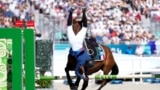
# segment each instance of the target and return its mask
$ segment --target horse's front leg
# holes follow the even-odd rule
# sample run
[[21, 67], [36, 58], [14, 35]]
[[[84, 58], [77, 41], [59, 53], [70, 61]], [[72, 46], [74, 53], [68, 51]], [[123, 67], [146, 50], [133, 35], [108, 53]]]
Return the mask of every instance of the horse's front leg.
[[70, 75], [69, 72], [70, 69], [67, 67], [66, 66], [65, 70], [68, 83], [71, 89], [71, 90], [75, 90], [75, 85], [73, 83]]
[[81, 78], [77, 77], [75, 84], [75, 88], [76, 86], [78, 89], [79, 85]]
[[88, 68], [83, 66], [81, 66], [82, 73], [84, 76], [82, 89], [80, 90], [86, 90], [86, 87], [87, 89], [89, 79], [87, 73]]
[[88, 83], [89, 79], [87, 75], [84, 80], [83, 78], [84, 83], [83, 81], [83, 85], [81, 90], [86, 90], [87, 86], [88, 88]]

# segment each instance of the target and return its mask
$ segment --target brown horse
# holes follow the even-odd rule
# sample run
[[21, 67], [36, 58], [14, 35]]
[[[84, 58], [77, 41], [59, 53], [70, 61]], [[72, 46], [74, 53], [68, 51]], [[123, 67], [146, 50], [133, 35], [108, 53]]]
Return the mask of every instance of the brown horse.
[[[104, 45], [100, 45], [102, 48], [104, 52], [105, 58], [104, 60], [100, 61], [94, 61], [94, 66], [90, 68], [87, 69], [87, 73], [86, 77], [88, 77], [88, 75], [90, 75], [100, 70], [102, 70], [104, 74], [105, 75], [109, 74], [110, 71], [112, 75], [117, 75], [119, 71], [118, 67], [114, 59], [113, 55], [111, 51], [108, 47]], [[77, 62], [76, 61], [75, 57], [70, 54], [68, 56], [68, 61], [66, 65], [65, 70], [69, 86], [70, 86], [71, 90], [77, 90], [78, 87], [81, 79], [79, 78], [78, 77], [76, 81], [73, 85], [71, 77], [69, 73], [69, 71], [74, 71], [76, 67]], [[73, 31], [75, 34], [76, 35], [81, 29], [81, 25], [75, 23], [78, 23], [75, 21], [73, 21], [73, 26], [72, 24]], [[102, 90], [100, 89], [103, 88], [107, 83], [108, 82], [112, 80], [110, 79], [111, 80], [105, 79], [103, 80], [102, 81], [101, 85], [98, 89], [98, 90]], [[88, 85], [88, 81], [89, 79], [86, 80], [85, 79], [81, 90], [85, 90], [86, 89]], [[72, 13], [71, 11], [69, 17], [68, 22], [68, 26], [71, 25], [71, 21], [72, 21], [71, 19]], [[83, 75], [84, 71], [83, 68], [82, 70], [81, 68], [81, 72]], [[82, 19], [83, 23], [87, 24], [84, 21], [86, 20], [84, 19]], [[85, 15], [83, 11], [83, 16]], [[94, 45], [90, 45], [88, 46], [92, 46]], [[94, 53], [96, 53], [95, 51]]]
[[[117, 75], [119, 71], [118, 67], [114, 59], [113, 55], [111, 51], [107, 46], [101, 45], [104, 50], [105, 54], [105, 58], [106, 56], [105, 60], [101, 61], [94, 61], [94, 67], [88, 69], [88, 75], [90, 75], [100, 70], [102, 70], [104, 75], [107, 75], [111, 70], [111, 75]], [[69, 71], [74, 71], [76, 66], [76, 62], [77, 63], [75, 58], [71, 55], [69, 53], [68, 57], [68, 61], [65, 69], [67, 78], [68, 79], [68, 83], [70, 86], [70, 88], [74, 88], [79, 86], [80, 78], [77, 78], [76, 82], [74, 83], [76, 84], [73, 84], [70, 76]], [[98, 90], [102, 90], [100, 89], [107, 84], [107, 82], [111, 81], [112, 80], [108, 80], [106, 79], [102, 81], [101, 85], [98, 89]], [[82, 88], [82, 90], [86, 90], [83, 88], [88, 86], [88, 81], [86, 82], [84, 82], [84, 84]]]
[[[93, 67], [88, 69], [88, 75], [90, 75], [100, 70], [102, 70], [104, 75], [110, 74], [109, 73], [111, 70], [111, 75], [117, 75], [119, 71], [118, 67], [114, 59], [113, 55], [111, 51], [107, 46], [101, 45], [99, 45], [103, 48], [105, 55], [105, 60], [101, 61], [94, 61], [94, 65]], [[74, 85], [72, 82], [72, 80], [70, 76], [69, 71], [74, 71], [76, 66], [76, 62], [77, 64], [75, 57], [73, 57], [73, 56], [69, 54], [68, 57], [68, 62], [67, 62], [65, 70], [69, 86], [70, 86], [71, 90], [75, 90], [75, 88], [78, 88], [80, 80], [80, 78], [76, 78], [78, 79], [76, 81]], [[103, 80], [102, 81], [101, 86], [97, 89], [99, 90], [107, 84], [107, 82], [111, 81], [111, 79], [107, 80], [107, 79]], [[85, 89], [88, 85], [88, 81], [84, 82], [82, 89], [82, 90], [86, 90]]]

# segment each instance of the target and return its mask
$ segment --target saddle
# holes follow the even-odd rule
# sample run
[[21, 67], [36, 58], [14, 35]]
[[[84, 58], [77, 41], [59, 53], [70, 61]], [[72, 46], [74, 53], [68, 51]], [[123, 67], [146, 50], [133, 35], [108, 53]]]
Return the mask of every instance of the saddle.
[[103, 48], [97, 43], [95, 38], [85, 38], [84, 43], [85, 50], [86, 50], [91, 57], [91, 59], [95, 61], [95, 60], [98, 61], [96, 60], [102, 61], [102, 56], [104, 53]]

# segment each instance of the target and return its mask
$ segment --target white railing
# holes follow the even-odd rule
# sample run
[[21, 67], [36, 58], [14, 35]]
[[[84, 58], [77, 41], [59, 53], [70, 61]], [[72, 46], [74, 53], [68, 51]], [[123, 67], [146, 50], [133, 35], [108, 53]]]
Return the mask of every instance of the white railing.
[[[159, 57], [142, 57], [131, 55], [115, 54], [115, 53], [113, 54], [116, 61], [118, 65], [119, 69], [119, 74], [117, 75], [134, 75], [136, 73], [140, 73], [138, 74], [143, 75], [145, 73], [160, 73], [160, 68], [157, 67], [160, 67], [160, 61]], [[54, 71], [53, 75], [57, 76], [61, 75], [64, 76], [66, 75], [64, 69], [66, 65], [67, 61], [68, 50], [67, 52], [67, 50], [61, 51], [55, 50], [54, 53], [54, 59], [53, 64], [54, 62], [53, 66], [54, 68], [53, 73]], [[72, 71], [70, 72], [74, 77], [75, 73]], [[131, 78], [134, 83], [135, 79], [136, 78]], [[103, 73], [101, 72], [102, 71], [98, 72], [92, 75], [94, 75], [98, 73]], [[142, 83], [142, 78], [140, 80]]]

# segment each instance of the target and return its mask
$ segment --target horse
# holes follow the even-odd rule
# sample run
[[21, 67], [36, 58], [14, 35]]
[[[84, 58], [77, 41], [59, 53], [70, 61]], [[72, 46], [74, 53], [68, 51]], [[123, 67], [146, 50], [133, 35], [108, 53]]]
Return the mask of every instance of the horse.
[[[90, 55], [92, 59], [96, 59], [92, 57], [94, 57], [96, 54], [100, 52], [96, 49], [100, 47], [104, 54], [104, 59], [100, 61], [94, 60], [95, 61], [89, 60], [87, 60], [85, 65], [81, 67], [80, 68], [80, 73], [84, 75], [86, 78], [82, 80], [84, 80], [83, 85], [81, 89], [81, 90], [85, 90], [88, 86], [88, 82], [89, 80], [88, 75], [90, 75], [94, 73], [100, 71], [98, 70], [102, 70], [104, 75], [108, 75], [110, 73], [112, 75], [117, 75], [119, 72], [118, 65], [116, 63], [111, 50], [110, 49], [110, 48], [105, 45], [100, 44], [96, 43], [96, 42], [95, 38], [85, 38], [84, 42], [85, 50], [87, 50], [88, 54], [92, 54]], [[77, 77], [76, 81], [74, 84], [72, 81], [69, 71], [74, 71], [76, 67], [77, 63], [77, 62], [76, 58], [69, 53], [67, 63], [65, 69], [67, 80], [71, 90], [77, 90], [81, 79], [80, 77]], [[73, 27], [72, 25], [73, 32], [76, 36], [78, 33], [81, 29], [81, 24], [77, 24], [77, 22], [74, 18], [73, 23]], [[87, 24], [87, 20], [85, 16], [85, 13], [86, 9], [82, 9], [83, 13], [82, 21], [84, 26], [88, 25]], [[98, 90], [100, 90], [112, 79], [104, 79], [101, 84]], [[71, 25], [72, 21], [72, 13], [70, 12], [68, 20], [68, 26]], [[86, 68], [87, 64], [89, 67]], [[81, 21], [78, 22], [79, 23], [81, 23]], [[100, 59], [99, 57], [98, 59]], [[90, 62], [91, 61], [93, 62]], [[93, 67], [90, 67], [91, 66]]]
[[[108, 75], [110, 71], [111, 73], [109, 74], [114, 75], [117, 75], [119, 73], [119, 69], [117, 63], [116, 63], [113, 55], [112, 52], [109, 47], [105, 46], [107, 45], [98, 44], [98, 45], [99, 46], [103, 49], [105, 57], [104, 60], [99, 61], [97, 60], [94, 61], [94, 66], [90, 68], [88, 68], [87, 72], [87, 76], [97, 72], [100, 70], [102, 70], [104, 75]], [[69, 72], [70, 71], [74, 71], [76, 66], [76, 58], [70, 54], [68, 54], [68, 59], [65, 69], [67, 80], [71, 90], [77, 90], [78, 87], [81, 79], [79, 78], [78, 77], [75, 83], [73, 83]], [[100, 87], [99, 86], [98, 90], [101, 90], [107, 83], [111, 81], [111, 79], [105, 79], [103, 80], [102, 81]], [[84, 82], [81, 90], [85, 90], [87, 88], [88, 84], [88, 80], [84, 81]], [[97, 45], [90, 44], [89, 46], [88, 44], [88, 49], [92, 50], [90, 49], [95, 49], [95, 47], [97, 47]], [[95, 54], [90, 55], [93, 56], [95, 56]], [[91, 53], [95, 53], [95, 51], [95, 50], [94, 51], [94, 52]], [[90, 43], [89, 41], [88, 43]], [[82, 71], [84, 70], [80, 70]], [[81, 72], [83, 73], [85, 72]]]

